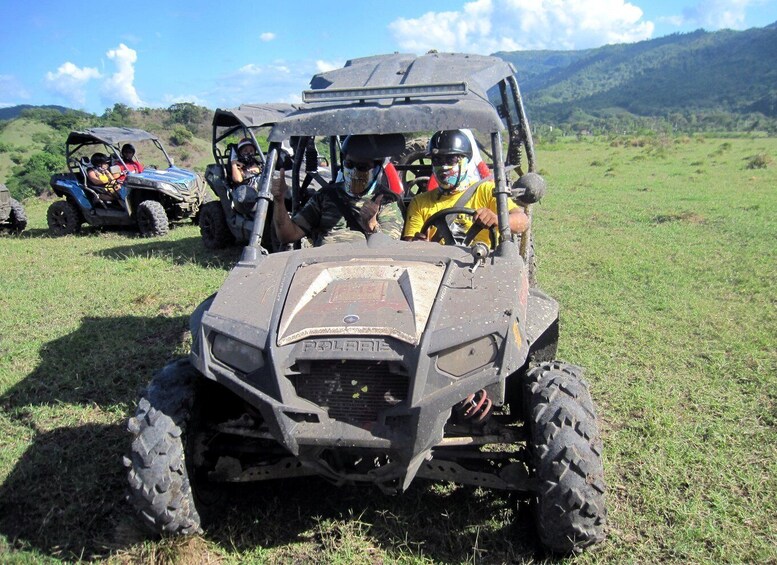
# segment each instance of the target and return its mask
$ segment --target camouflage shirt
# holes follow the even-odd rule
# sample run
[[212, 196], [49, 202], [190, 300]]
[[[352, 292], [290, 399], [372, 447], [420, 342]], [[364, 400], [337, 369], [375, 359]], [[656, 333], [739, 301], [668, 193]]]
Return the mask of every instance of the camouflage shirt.
[[[367, 199], [349, 197], [342, 188], [342, 183], [336, 183], [323, 188], [314, 194], [294, 216], [293, 220], [312, 240], [316, 247], [326, 243], [336, 243], [365, 241], [365, 235], [359, 221], [361, 208]], [[378, 189], [372, 193], [370, 200], [375, 200], [380, 193], [384, 195], [377, 218], [381, 232], [395, 239], [400, 239], [404, 221], [402, 214], [393, 194]], [[359, 227], [359, 232], [349, 228], [348, 223], [340, 209], [351, 209], [352, 224]], [[339, 204], [333, 199], [339, 199]], [[392, 198], [386, 198], [390, 194]]]

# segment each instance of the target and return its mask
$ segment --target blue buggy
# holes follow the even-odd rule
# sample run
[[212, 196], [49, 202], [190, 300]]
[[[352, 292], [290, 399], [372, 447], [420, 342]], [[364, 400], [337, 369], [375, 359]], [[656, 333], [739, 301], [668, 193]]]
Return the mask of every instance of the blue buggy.
[[[149, 237], [167, 235], [170, 221], [192, 218], [196, 222], [206, 194], [205, 180], [197, 173], [176, 167], [156, 136], [140, 129], [119, 127], [100, 127], [70, 133], [66, 142], [66, 157], [68, 172], [53, 175], [49, 183], [55, 194], [63, 198], [51, 204], [46, 215], [50, 233], [57, 236], [77, 233], [84, 223], [96, 226], [137, 226], [142, 236]], [[141, 155], [146, 164], [145, 171], [138, 173], [128, 171], [116, 194], [116, 198], [110, 200], [104, 199], [105, 189], [88, 182], [89, 155], [101, 151], [110, 157], [113, 173], [118, 172], [123, 163], [120, 148], [125, 143], [137, 144], [141, 149]]]

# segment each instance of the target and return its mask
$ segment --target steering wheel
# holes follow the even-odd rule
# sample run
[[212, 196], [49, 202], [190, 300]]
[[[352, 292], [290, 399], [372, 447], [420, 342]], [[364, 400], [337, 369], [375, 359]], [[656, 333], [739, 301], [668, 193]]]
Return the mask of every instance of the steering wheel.
[[[436, 231], [432, 241], [439, 242], [442, 238], [446, 245], [456, 245], [459, 243], [454, 238], [447, 221], [447, 217], [453, 215], [463, 215], [474, 217], [477, 211], [467, 207], [451, 207], [435, 213], [425, 221], [419, 233], [426, 235], [430, 227], [434, 226]], [[462, 242], [465, 245], [469, 245], [472, 241], [485, 227], [473, 222], [472, 226], [467, 231]], [[491, 242], [491, 249], [495, 249], [497, 240], [497, 227], [492, 225], [489, 229]]]

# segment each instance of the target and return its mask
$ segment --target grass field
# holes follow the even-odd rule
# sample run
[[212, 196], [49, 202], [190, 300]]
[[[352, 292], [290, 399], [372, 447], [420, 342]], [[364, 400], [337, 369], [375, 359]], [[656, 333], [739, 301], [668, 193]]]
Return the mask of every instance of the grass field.
[[[777, 139], [718, 139], [697, 137], [572, 141], [538, 147], [538, 162], [550, 186], [546, 199], [534, 209], [539, 285], [562, 303], [560, 358], [585, 366], [603, 429], [609, 516], [608, 540], [573, 560], [582, 563], [674, 563], [777, 562]], [[220, 286], [239, 251], [205, 252], [196, 227], [182, 224], [165, 239], [143, 240], [131, 233], [87, 230], [80, 236], [51, 239], [45, 231], [46, 202], [26, 202], [31, 225], [21, 237], [0, 238], [0, 562], [21, 563], [99, 560], [121, 563], [313, 562], [318, 563], [534, 563], [545, 559], [535, 552], [530, 517], [499, 492], [418, 482], [402, 497], [387, 497], [372, 489], [334, 488], [321, 481], [287, 481], [245, 488], [225, 495], [229, 502], [203, 537], [152, 542], [139, 532], [123, 499], [124, 475], [121, 459], [129, 441], [123, 422], [133, 412], [136, 394], [157, 367], [187, 351], [189, 311]]]

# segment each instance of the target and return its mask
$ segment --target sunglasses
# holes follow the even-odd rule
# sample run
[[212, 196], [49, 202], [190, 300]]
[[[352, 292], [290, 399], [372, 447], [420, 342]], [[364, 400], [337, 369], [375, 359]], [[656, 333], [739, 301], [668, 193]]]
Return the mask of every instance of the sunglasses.
[[380, 161], [366, 162], [359, 162], [349, 159], [343, 160], [343, 167], [349, 169], [355, 169], [361, 172], [366, 172], [370, 170], [375, 167], [379, 166], [381, 163]]
[[456, 165], [460, 159], [464, 157], [463, 155], [451, 154], [445, 155], [433, 155], [431, 158], [432, 165], [439, 166], [449, 166]]

